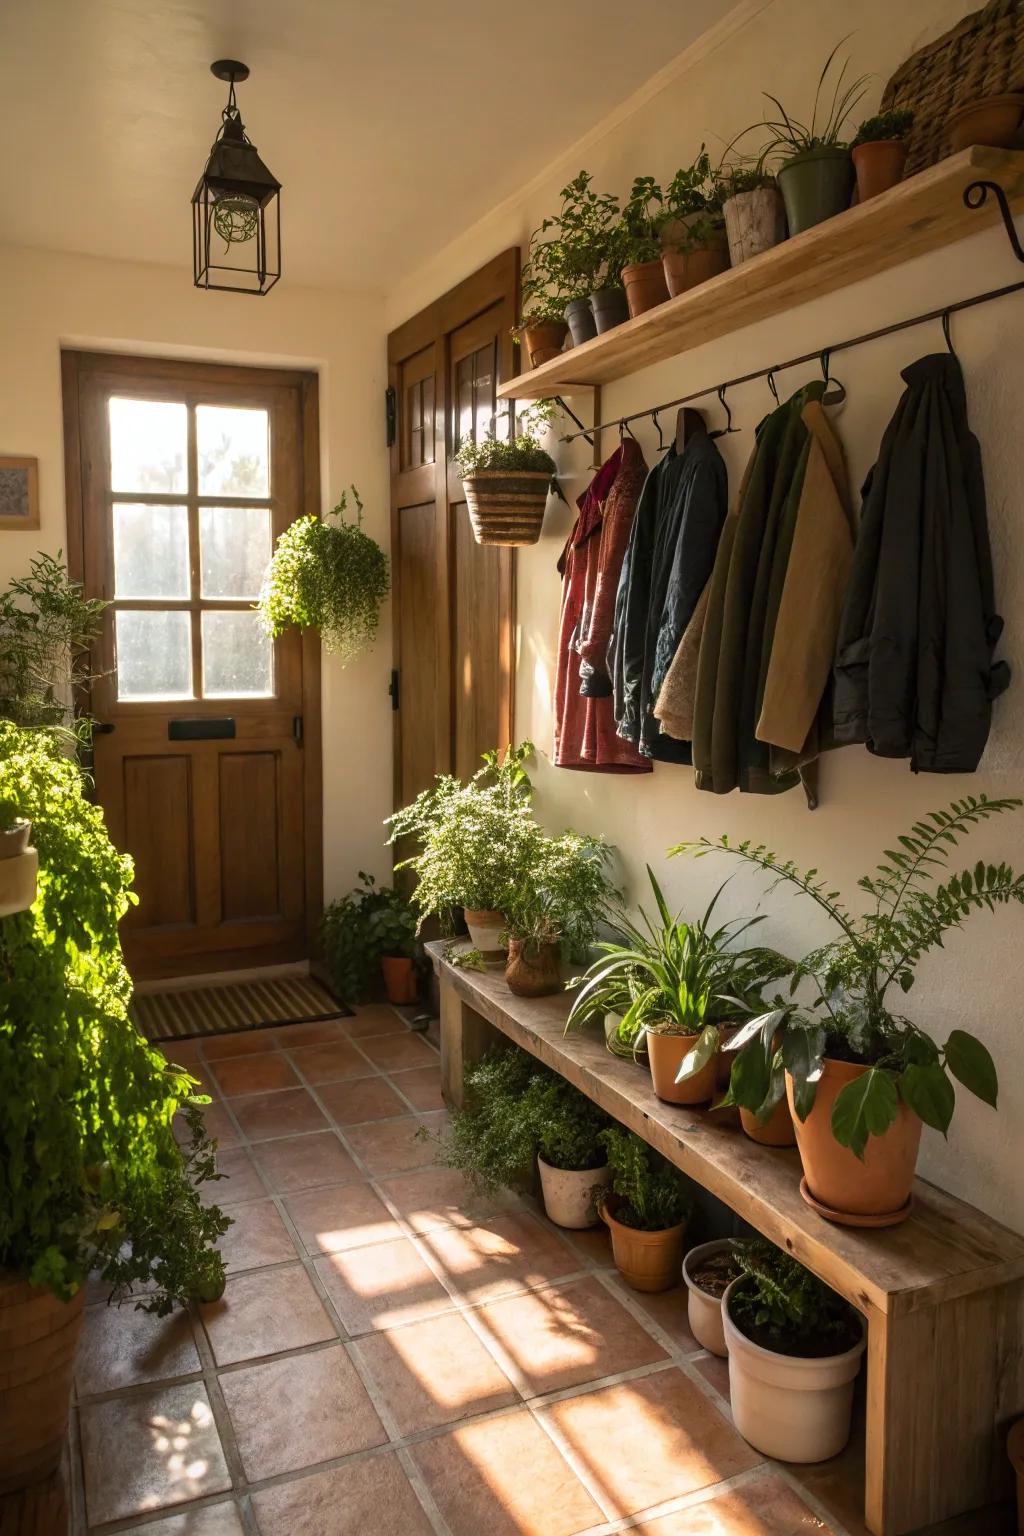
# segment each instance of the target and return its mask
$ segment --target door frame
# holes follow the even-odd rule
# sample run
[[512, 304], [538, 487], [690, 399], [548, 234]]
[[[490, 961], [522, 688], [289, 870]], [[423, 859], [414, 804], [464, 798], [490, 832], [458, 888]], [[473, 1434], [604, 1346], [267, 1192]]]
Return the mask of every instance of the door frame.
[[[183, 360], [61, 347], [61, 373], [64, 445], [67, 564], [71, 580], [84, 584], [85, 556], [84, 498], [80, 382], [92, 372], [119, 372], [128, 383], [134, 377], [178, 383], [205, 381], [245, 387], [266, 385], [269, 374], [276, 384], [299, 389], [302, 488], [296, 516], [321, 514], [319, 423], [319, 379], [315, 372]], [[308, 630], [301, 632], [303, 746], [305, 934], [308, 954], [313, 956], [323, 907], [323, 794], [321, 656], [320, 635]]]
[[[516, 345], [512, 334], [517, 318], [521, 256], [518, 245], [505, 250], [389, 334], [387, 344], [388, 382], [396, 403], [396, 432], [389, 452], [390, 536], [393, 558], [400, 546], [400, 515], [394, 487], [401, 468], [402, 418], [400, 367], [403, 360], [431, 347], [435, 348], [434, 375], [441, 385], [434, 398], [434, 462], [404, 473], [422, 476], [425, 502], [433, 499], [439, 536], [435, 576], [438, 598], [437, 677], [448, 678], [455, 626], [453, 570], [454, 555], [448, 483], [450, 382], [450, 335], [499, 303], [503, 309], [498, 354], [498, 381], [516, 376]], [[508, 665], [502, 683], [501, 711], [507, 722], [507, 742], [514, 741], [516, 566], [513, 549], [502, 552], [508, 609], [501, 617], [508, 627]], [[454, 723], [452, 689], [447, 687], [440, 701], [438, 726], [440, 739], [435, 744], [439, 772], [451, 772], [454, 765]], [[398, 617], [401, 601], [399, 559], [392, 558], [392, 629], [393, 661], [401, 685], [402, 663]], [[402, 715], [399, 707], [393, 729], [393, 802], [397, 809], [401, 795], [402, 743]], [[510, 420], [515, 406], [509, 403]]]

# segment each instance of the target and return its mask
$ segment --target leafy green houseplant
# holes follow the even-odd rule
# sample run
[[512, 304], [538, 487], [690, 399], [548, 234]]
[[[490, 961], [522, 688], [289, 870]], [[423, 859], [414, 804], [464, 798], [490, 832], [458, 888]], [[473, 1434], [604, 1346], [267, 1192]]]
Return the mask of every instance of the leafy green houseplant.
[[764, 1239], [735, 1240], [732, 1251], [741, 1274], [726, 1289], [723, 1305], [723, 1322], [729, 1357], [731, 1406], [737, 1429], [761, 1453], [787, 1461], [805, 1463], [825, 1460], [839, 1453], [849, 1438], [854, 1385], [866, 1343], [864, 1324], [852, 1307], [794, 1259]]
[[292, 627], [319, 629], [324, 646], [346, 664], [375, 639], [382, 605], [389, 589], [388, 560], [382, 549], [362, 528], [363, 505], [354, 486], [350, 489], [355, 506], [355, 521], [347, 520], [348, 494], [344, 493], [327, 518], [301, 516], [278, 537], [257, 606], [269, 635], [276, 637]]
[[55, 727], [82, 741], [88, 741], [91, 727], [87, 717], [75, 714], [75, 704], [92, 679], [87, 658], [100, 628], [106, 601], [86, 598], [80, 584], [71, 581], [60, 551], [56, 557], [42, 552], [31, 561], [28, 576], [12, 580], [0, 597], [0, 716], [23, 727]]
[[602, 840], [568, 831], [556, 837], [547, 837], [538, 829], [525, 878], [511, 890], [503, 911], [510, 954], [505, 976], [512, 991], [522, 996], [537, 996], [560, 990], [559, 968], [563, 948], [573, 959], [583, 959], [595, 939], [599, 922], [618, 894], [606, 871], [612, 850]]
[[653, 177], [636, 177], [618, 220], [611, 231], [609, 260], [613, 270], [618, 269], [625, 288], [630, 317], [635, 317], [667, 299], [668, 294], [661, 262], [661, 231], [665, 221], [664, 193]]
[[614, 194], [595, 192], [590, 173], [582, 169], [560, 192], [561, 206], [558, 214], [544, 220], [539, 233], [554, 232], [551, 238], [560, 258], [560, 275], [566, 298], [565, 314], [575, 346], [595, 336], [595, 320], [591, 297], [598, 289], [621, 288], [620, 272], [608, 273], [612, 231], [619, 213], [619, 200]]
[[[871, 902], [867, 911], [854, 914], [816, 870], [801, 871], [760, 844], [699, 841], [680, 844], [672, 853], [725, 854], [765, 871], [773, 889], [788, 884], [818, 905], [838, 930], [839, 938], [812, 951], [792, 972], [789, 1001], [776, 997], [776, 1006], [744, 1025], [730, 1043], [736, 1054], [730, 1081], [730, 1100], [766, 1114], [788, 1088], [808, 1188], [825, 1206], [841, 1212], [883, 1215], [902, 1211], [910, 1195], [921, 1122], [947, 1134], [956, 1103], [952, 1079], [995, 1108], [998, 1090], [996, 1069], [987, 1048], [969, 1032], [954, 1028], [941, 1048], [918, 1026], [890, 1009], [891, 990], [911, 991], [919, 962], [972, 913], [1024, 901], [1024, 879], [1003, 861], [948, 874], [949, 856], [976, 825], [1020, 808], [1021, 800], [969, 796], [914, 823], [858, 886]], [[794, 998], [803, 982], [812, 995], [806, 1006]], [[901, 1155], [891, 1169], [887, 1146]], [[847, 1155], [831, 1160], [832, 1142]]]
[[914, 114], [910, 108], [893, 107], [863, 121], [851, 145], [851, 152], [856, 172], [859, 198], [862, 203], [898, 184], [903, 176], [908, 154], [907, 138], [913, 126]]
[[554, 461], [531, 432], [524, 432], [508, 440], [499, 440], [492, 432], [478, 441], [465, 438], [455, 456], [457, 470], [462, 480], [474, 536], [478, 544], [516, 547], [535, 544], [539, 540], [549, 491], [556, 486]]
[[628, 1285], [642, 1291], [661, 1291], [679, 1282], [684, 1234], [693, 1203], [685, 1178], [665, 1159], [634, 1133], [614, 1124], [603, 1131], [601, 1139], [606, 1150], [610, 1177], [610, 1191], [600, 1211], [611, 1233], [614, 1260]]
[[665, 218], [661, 230], [662, 260], [669, 293], [672, 297], [709, 279], [729, 266], [728, 245], [722, 208], [724, 187], [720, 171], [712, 166], [704, 144], [691, 165], [679, 169], [666, 189], [664, 207]]
[[411, 901], [393, 887], [378, 887], [373, 875], [359, 871], [360, 885], [349, 894], [328, 904], [321, 919], [320, 948], [335, 990], [348, 1003], [366, 1002], [372, 994], [381, 964], [385, 957], [412, 960], [415, 954], [417, 919]]
[[572, 296], [574, 280], [565, 246], [560, 239], [543, 240], [553, 222], [546, 220], [531, 236], [528, 253], [520, 272], [520, 320], [512, 334], [525, 348], [529, 367], [538, 367], [561, 351], [567, 332], [565, 308]]
[[[31, 820], [39, 858], [38, 895], [31, 909], [0, 919], [0, 1288], [17, 1294], [38, 1345], [16, 1358], [34, 1378], [45, 1331], [72, 1328], [80, 1314], [87, 1274], [96, 1270], [118, 1300], [131, 1296], [138, 1307], [164, 1315], [177, 1302], [218, 1297], [224, 1285], [223, 1264], [214, 1244], [230, 1223], [215, 1206], [203, 1206], [198, 1187], [215, 1174], [213, 1145], [205, 1134], [194, 1080], [148, 1045], [127, 1020], [130, 983], [122, 959], [117, 927], [130, 901], [131, 863], [110, 844], [100, 810], [84, 798], [80, 773], [53, 732], [0, 723], [0, 825], [21, 816]], [[53, 1402], [39, 1409], [40, 1442], [24, 1451], [38, 1476], [46, 1475], [45, 1450], [66, 1419], [73, 1355], [66, 1350], [63, 1392], [57, 1377]], [[0, 1471], [22, 1401], [16, 1366], [12, 1361], [0, 1404]], [[172, 1126], [179, 1111], [186, 1135], [180, 1148]]]

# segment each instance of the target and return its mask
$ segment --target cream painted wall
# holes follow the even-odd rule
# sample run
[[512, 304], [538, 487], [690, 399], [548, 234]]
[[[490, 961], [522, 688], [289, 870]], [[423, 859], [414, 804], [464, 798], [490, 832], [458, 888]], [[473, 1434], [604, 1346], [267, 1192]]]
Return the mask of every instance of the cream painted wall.
[[[817, 865], [854, 895], [853, 881], [913, 818], [964, 793], [1024, 793], [1024, 544], [1021, 500], [1024, 454], [1020, 423], [1024, 384], [1024, 300], [1018, 296], [953, 320], [953, 334], [967, 377], [972, 423], [984, 451], [999, 606], [1008, 626], [1001, 652], [1015, 667], [1012, 688], [996, 705], [993, 732], [980, 772], [968, 778], [913, 777], [904, 763], [875, 760], [860, 748], [834, 754], [824, 766], [821, 807], [810, 814], [798, 792], [776, 799], [700, 794], [686, 769], [664, 765], [644, 779], [555, 771], [548, 761], [559, 595], [556, 561], [572, 520], [568, 510], [552, 502], [541, 544], [519, 554], [517, 733], [539, 744], [538, 803], [546, 822], [602, 833], [618, 847], [630, 895], [640, 895], [645, 859], [657, 865], [675, 899], [695, 910], [731, 868], [725, 860], [663, 862], [669, 843], [702, 835], [763, 840], [804, 866]], [[971, 7], [953, 0], [895, 6], [887, 0], [866, 0], [852, 12], [841, 0], [753, 0], [742, 26], [720, 28], [719, 42], [697, 49], [627, 116], [621, 115], [487, 220], [463, 234], [388, 300], [388, 325], [393, 325], [512, 241], [521, 241], [557, 203], [557, 189], [583, 164], [620, 192], [638, 171], [667, 177], [705, 141], [724, 140], [760, 113], [759, 90], [769, 86], [797, 111], [808, 106], [817, 70], [835, 41], [856, 24], [850, 50], [855, 71], [875, 71], [874, 94], [907, 53], [944, 30]], [[925, 1173], [1002, 1220], [1024, 1231], [1024, 1185], [1020, 1177], [1024, 1124], [1024, 917], [1016, 910], [976, 919], [922, 966], [910, 1010], [938, 1039], [957, 1024], [978, 1032], [996, 1056], [1003, 1086], [998, 1114], [961, 1093], [949, 1142], [926, 1131], [922, 1162]], [[605, 417], [648, 405], [1021, 276], [1000, 232], [985, 233], [634, 376], [605, 392]], [[900, 368], [943, 342], [936, 324], [840, 357], [833, 366], [850, 394], [838, 417], [854, 488], [860, 486], [901, 390]], [[765, 938], [798, 954], [825, 934], [815, 909], [780, 892], [763, 902]], [[753, 427], [773, 402], [763, 382], [737, 391], [731, 403], [742, 434], [722, 440], [733, 486], [751, 449]], [[969, 847], [969, 861], [996, 853], [1024, 866], [1024, 811], [978, 833]], [[588, 456], [577, 447], [561, 454], [564, 488], [571, 501], [585, 485]], [[737, 913], [762, 901], [760, 886], [739, 874], [728, 890], [728, 906]], [[810, 375], [807, 369], [782, 376], [781, 387], [790, 391]], [[655, 462], [655, 434], [639, 431], [650, 463]]]
[[[193, 288], [188, 268], [109, 262], [52, 253], [0, 248], [0, 451], [39, 457], [41, 531], [0, 534], [0, 585], [26, 571], [33, 552], [65, 547], [65, 525], [60, 363], [61, 345], [273, 366], [299, 366], [316, 370], [320, 378], [321, 486], [323, 507], [330, 508], [342, 487], [354, 481], [365, 502], [367, 532], [388, 545], [388, 480], [383, 438], [384, 334], [382, 301], [371, 295], [321, 291], [282, 284], [265, 299], [201, 292]], [[325, 655], [323, 672], [325, 885], [328, 898], [350, 888], [360, 867], [384, 874], [389, 866], [378, 828], [391, 807], [391, 710], [386, 692], [390, 666], [390, 615], [385, 609], [377, 644], [345, 669]]]

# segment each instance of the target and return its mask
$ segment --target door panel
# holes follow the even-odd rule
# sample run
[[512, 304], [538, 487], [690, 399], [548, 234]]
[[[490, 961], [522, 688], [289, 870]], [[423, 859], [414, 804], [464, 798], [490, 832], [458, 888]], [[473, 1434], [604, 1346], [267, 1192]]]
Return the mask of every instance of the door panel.
[[451, 461], [462, 440], [484, 436], [495, 420], [497, 382], [515, 371], [511, 335], [518, 296], [518, 250], [511, 249], [389, 336], [389, 383], [394, 392], [398, 426], [392, 452], [392, 522], [394, 643], [399, 682], [395, 727], [395, 804], [404, 805], [439, 772], [474, 773], [482, 751], [506, 745], [512, 738], [512, 675], [514, 604], [514, 551], [479, 547], [473, 538], [461, 483]]
[[99, 642], [92, 707], [103, 728], [94, 743], [94, 781], [115, 841], [135, 857], [138, 904], [125, 927], [125, 955], [135, 976], [170, 975], [303, 958], [319, 901], [319, 760], [312, 764], [303, 739], [319, 743], [319, 675], [315, 652], [294, 632], [269, 641], [253, 608], [275, 537], [318, 497], [307, 412], [316, 403], [308, 376], [65, 353], [65, 383], [73, 382], [78, 421], [83, 568], [86, 592], [109, 601]]

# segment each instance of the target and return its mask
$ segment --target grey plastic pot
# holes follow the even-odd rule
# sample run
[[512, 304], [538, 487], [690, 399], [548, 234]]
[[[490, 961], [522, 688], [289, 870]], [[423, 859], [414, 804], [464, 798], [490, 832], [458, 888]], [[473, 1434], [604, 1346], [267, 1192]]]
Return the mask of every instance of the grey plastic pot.
[[629, 319], [629, 311], [625, 291], [620, 288], [600, 290], [591, 295], [589, 302], [592, 308], [597, 334], [603, 334]]
[[597, 329], [590, 298], [572, 300], [566, 307], [565, 314], [573, 346], [579, 346], [596, 337]]
[[793, 156], [778, 170], [778, 183], [783, 196], [790, 235], [794, 236], [844, 211], [849, 207], [855, 176], [850, 149], [833, 146], [823, 146]]

